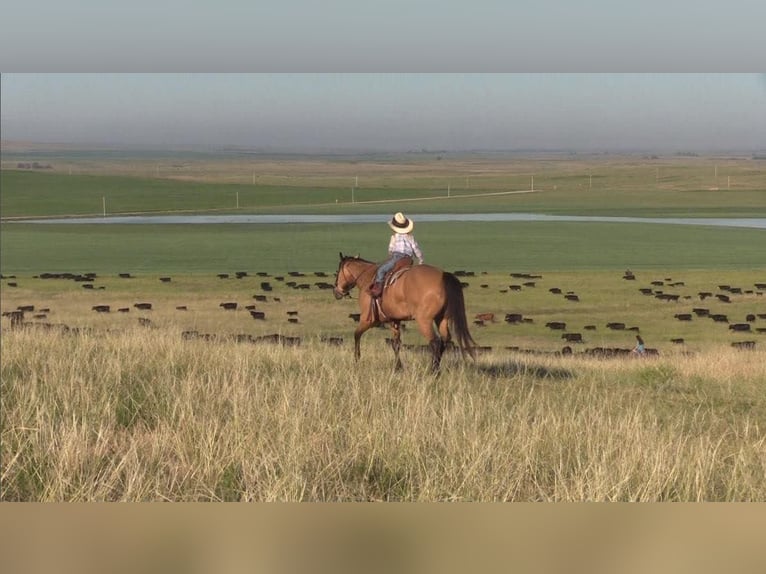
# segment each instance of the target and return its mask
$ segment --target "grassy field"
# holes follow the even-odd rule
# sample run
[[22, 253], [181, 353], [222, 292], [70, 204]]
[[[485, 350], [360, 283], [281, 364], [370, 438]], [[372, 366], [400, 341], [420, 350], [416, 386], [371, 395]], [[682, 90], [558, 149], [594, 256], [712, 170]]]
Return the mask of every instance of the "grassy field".
[[[467, 312], [471, 319], [479, 313], [493, 313], [496, 320], [472, 327], [478, 344], [502, 349], [512, 347], [542, 351], [559, 351], [565, 344], [561, 332], [546, 328], [547, 322], [564, 322], [568, 333], [582, 333], [585, 342], [573, 346], [579, 351], [587, 347], [633, 347], [636, 333], [606, 329], [606, 323], [619, 322], [638, 328], [649, 345], [669, 354], [698, 351], [754, 339], [760, 347], [766, 340], [756, 329], [766, 327], [766, 320], [756, 317], [749, 332], [733, 332], [727, 323], [715, 323], [712, 319], [695, 315], [694, 308], [707, 308], [711, 314], [726, 314], [730, 323], [745, 323], [748, 315], [766, 314], [766, 303], [754, 285], [764, 281], [764, 272], [732, 271], [722, 274], [705, 271], [689, 271], [670, 277], [665, 270], [638, 272], [636, 281], [627, 281], [613, 271], [571, 272], [546, 272], [530, 286], [523, 285], [529, 280], [498, 273], [462, 278], [467, 285], [465, 293]], [[175, 329], [177, 338], [184, 329], [225, 336], [260, 336], [274, 333], [311, 340], [321, 336], [346, 337], [345, 350], [351, 349], [351, 335], [355, 325], [348, 315], [359, 311], [355, 298], [336, 301], [329, 290], [318, 289], [317, 283], [334, 281], [331, 270], [327, 279], [307, 273], [305, 277], [276, 276], [235, 278], [235, 270], [228, 270], [229, 278], [220, 279], [213, 275], [174, 275], [170, 283], [160, 282], [158, 276], [138, 275], [126, 280], [113, 275], [97, 276], [91, 289], [82, 289], [83, 283], [65, 279], [44, 279], [16, 276], [17, 287], [2, 287], [2, 311], [34, 304], [35, 311], [27, 314], [27, 320], [36, 325], [51, 324], [102, 331], [132, 329], [140, 318], [150, 319], [154, 327]], [[743, 289], [742, 294], [731, 294], [728, 304], [713, 297], [701, 301], [698, 292], [724, 293], [718, 287], [725, 277], [726, 284]], [[680, 295], [678, 302], [668, 302], [640, 293], [639, 287]], [[382, 341], [389, 333], [381, 329], [364, 336], [369, 345]], [[251, 305], [266, 313], [266, 321], [254, 321], [245, 307]], [[529, 322], [510, 325], [503, 320], [508, 313], [522, 314]], [[416, 345], [423, 343], [415, 329], [404, 334], [404, 343]], [[140, 312], [132, 306], [140, 302], [152, 302], [152, 312]], [[309, 285], [309, 290], [295, 289], [286, 284], [292, 280]], [[238, 303], [237, 311], [224, 311], [219, 304], [226, 302]], [[91, 309], [97, 305], [110, 305], [110, 313], [96, 313]], [[288, 311], [297, 311], [299, 323], [288, 323]], [[564, 292], [576, 292], [579, 302], [565, 300]], [[678, 321], [676, 314], [693, 314], [692, 321]], [[671, 343], [671, 339], [685, 339], [682, 347]], [[267, 281], [272, 289], [264, 292], [260, 283]], [[650, 284], [659, 280], [667, 285], [660, 287]], [[562, 294], [551, 293], [553, 287], [561, 288]], [[130, 312], [118, 313], [119, 308], [129, 308]], [[669, 286], [680, 281], [684, 286]], [[32, 319], [41, 312], [45, 317]]]
[[495, 355], [484, 356], [475, 366], [448, 357], [442, 377], [427, 376], [422, 364], [412, 364], [398, 375], [383, 366], [390, 358], [384, 349], [371, 349], [357, 366], [349, 353], [330, 352], [318, 342], [291, 348], [180, 340], [173, 331], [134, 329], [123, 332], [64, 336], [27, 330], [4, 335], [2, 368], [3, 500], [80, 501], [700, 501], [757, 501], [766, 499], [766, 439], [764, 435], [766, 362], [762, 350], [745, 362], [741, 353], [731, 350], [645, 361], [612, 361]]
[[[108, 214], [174, 211], [260, 213], [324, 213], [328, 212], [373, 213], [381, 211], [379, 201], [402, 202], [412, 212], [493, 212], [497, 211], [603, 215], [734, 217], [766, 215], [766, 172], [764, 161], [739, 158], [694, 158], [643, 160], [635, 158], [547, 159], [489, 159], [480, 157], [471, 159], [446, 159], [442, 161], [405, 159], [309, 161], [305, 159], [283, 160], [175, 161], [179, 168], [152, 171], [156, 164], [106, 161], [52, 163], [60, 169], [42, 170], [9, 169], [7, 160], [0, 177], [3, 192], [0, 201], [2, 217], [73, 215], [102, 215], [104, 198]], [[532, 189], [540, 193], [480, 197], [484, 194]], [[71, 175], [66, 171], [68, 163], [77, 166]]]
[[[481, 500], [567, 500], [766, 501], [766, 405], [762, 391], [766, 380], [764, 298], [766, 238], [762, 230], [689, 226], [594, 223], [419, 223], [415, 230], [428, 262], [451, 271], [465, 270], [467, 314], [493, 313], [496, 319], [470, 328], [482, 351], [474, 364], [449, 353], [440, 378], [431, 377], [416, 329], [404, 330], [403, 372], [395, 374], [386, 330], [374, 329], [363, 337], [361, 363], [352, 362], [353, 299], [338, 301], [315, 283], [332, 282], [340, 251], [382, 259], [389, 234], [383, 215], [380, 224], [328, 225], [43, 225], [4, 221], [0, 226], [0, 297], [3, 312], [34, 304], [22, 330], [2, 321], [0, 481], [1, 500]], [[614, 159], [406, 158], [244, 161], [162, 157], [128, 161], [87, 155], [47, 157], [54, 167], [44, 172], [16, 170], [4, 155], [0, 198], [3, 217], [99, 213], [104, 195], [111, 210], [146, 212], [226, 210], [238, 192], [242, 213], [515, 211], [602, 215], [766, 216], [766, 178], [759, 162], [740, 158]], [[540, 193], [384, 204], [343, 204], [358, 171], [357, 201], [441, 195], [448, 181], [454, 194], [529, 188], [532, 174]], [[592, 359], [585, 349], [633, 347], [635, 331], [607, 329], [608, 321], [636, 327], [659, 358]], [[41, 273], [96, 273], [92, 290], [73, 280], [40, 278]], [[566, 322], [566, 333], [581, 333], [586, 341], [568, 345], [546, 322]], [[293, 346], [252, 342], [264, 334], [295, 338]], [[675, 303], [640, 293], [640, 287], [680, 296]], [[718, 324], [693, 312], [700, 306], [729, 319]], [[518, 313], [530, 321], [511, 325], [503, 320], [506, 313]], [[699, 292], [730, 295], [730, 302], [700, 297]], [[511, 273], [540, 274], [530, 286]], [[732, 332], [728, 323], [749, 323], [750, 332]], [[266, 320], [253, 320], [246, 305], [266, 313]], [[750, 351], [731, 347], [748, 340], [757, 343]], [[289, 287], [289, 280], [309, 284], [308, 291]], [[627, 267], [637, 274], [633, 282], [621, 278]], [[137, 310], [136, 302], [152, 302], [152, 311]], [[237, 302], [237, 311], [222, 310], [221, 302]], [[110, 305], [110, 313], [95, 313], [94, 305]], [[580, 296], [576, 303], [562, 297], [568, 290]], [[340, 346], [327, 344], [328, 337], [343, 337]], [[736, 294], [721, 290], [723, 284], [742, 289]], [[692, 321], [678, 321], [676, 314], [693, 314]]]
[[[379, 224], [328, 225], [322, 224], [254, 225], [92, 225], [7, 223], [0, 226], [0, 269], [4, 274], [56, 272], [215, 273], [240, 270], [279, 273], [289, 271], [335, 271], [339, 251], [361, 255], [372, 260], [384, 258], [390, 231], [385, 223], [388, 216], [382, 216]], [[497, 272], [517, 272], [612, 269], [619, 272], [626, 268], [683, 270], [688, 269], [764, 269], [764, 230], [657, 224], [526, 222], [510, 223], [492, 222], [417, 223], [415, 233], [429, 263], [449, 270], [458, 269]]]

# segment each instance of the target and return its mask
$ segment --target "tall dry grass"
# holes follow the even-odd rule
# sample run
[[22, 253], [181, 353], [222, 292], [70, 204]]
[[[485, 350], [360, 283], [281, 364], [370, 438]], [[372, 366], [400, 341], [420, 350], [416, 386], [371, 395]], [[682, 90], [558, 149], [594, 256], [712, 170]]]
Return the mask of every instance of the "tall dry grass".
[[481, 356], [475, 365], [447, 356], [440, 378], [427, 374], [427, 357], [409, 351], [404, 372], [393, 373], [391, 350], [368, 345], [361, 363], [355, 365], [350, 347], [328, 347], [317, 340], [292, 348], [221, 341], [183, 340], [176, 328], [134, 329], [117, 333], [67, 334], [31, 329], [2, 333], [2, 500], [49, 501], [229, 501], [347, 501], [370, 500], [423, 501], [653, 501], [766, 500], [766, 364], [763, 351], [745, 352], [724, 348], [689, 357], [677, 356], [653, 360], [593, 360], [492, 353]]

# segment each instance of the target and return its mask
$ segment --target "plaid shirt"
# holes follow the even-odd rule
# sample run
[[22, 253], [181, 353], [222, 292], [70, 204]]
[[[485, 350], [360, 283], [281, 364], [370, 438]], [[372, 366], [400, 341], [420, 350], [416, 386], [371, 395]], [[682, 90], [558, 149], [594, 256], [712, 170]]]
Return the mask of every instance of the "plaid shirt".
[[401, 253], [410, 256], [415, 256], [421, 265], [423, 262], [423, 256], [419, 246], [413, 235], [409, 234], [402, 234], [394, 233], [391, 237], [388, 250], [389, 255], [395, 253]]

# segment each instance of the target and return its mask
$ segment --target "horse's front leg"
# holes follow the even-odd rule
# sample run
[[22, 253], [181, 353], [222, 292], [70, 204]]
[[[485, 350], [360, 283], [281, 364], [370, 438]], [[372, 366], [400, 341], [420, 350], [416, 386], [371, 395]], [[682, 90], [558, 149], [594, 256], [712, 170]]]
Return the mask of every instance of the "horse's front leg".
[[366, 331], [372, 327], [372, 323], [365, 322], [361, 322], [357, 328], [354, 333], [354, 339], [355, 345], [354, 349], [355, 359], [359, 360], [361, 356], [360, 349], [360, 341], [362, 336]]
[[401, 370], [403, 367], [400, 358], [401, 336], [400, 321], [391, 321], [391, 327], [393, 335], [392, 345], [395, 355], [395, 370]]

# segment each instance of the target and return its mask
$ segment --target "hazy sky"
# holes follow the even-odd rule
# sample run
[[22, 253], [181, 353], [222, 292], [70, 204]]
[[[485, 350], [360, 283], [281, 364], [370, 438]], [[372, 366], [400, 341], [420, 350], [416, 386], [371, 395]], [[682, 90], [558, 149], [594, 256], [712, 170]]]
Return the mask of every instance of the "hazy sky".
[[372, 2], [361, 0], [139, 0], [116, 2], [99, 0], [4, 1], [0, 26], [0, 67], [1, 71], [162, 72], [571, 72], [763, 72], [766, 4], [763, 0], [394, 0]]
[[496, 149], [652, 150], [663, 151], [766, 150], [766, 76], [762, 74], [373, 74], [330, 73], [298, 74], [81, 74], [9, 73], [1, 76], [1, 136], [5, 140], [158, 146], [243, 146], [274, 149], [445, 150]]

